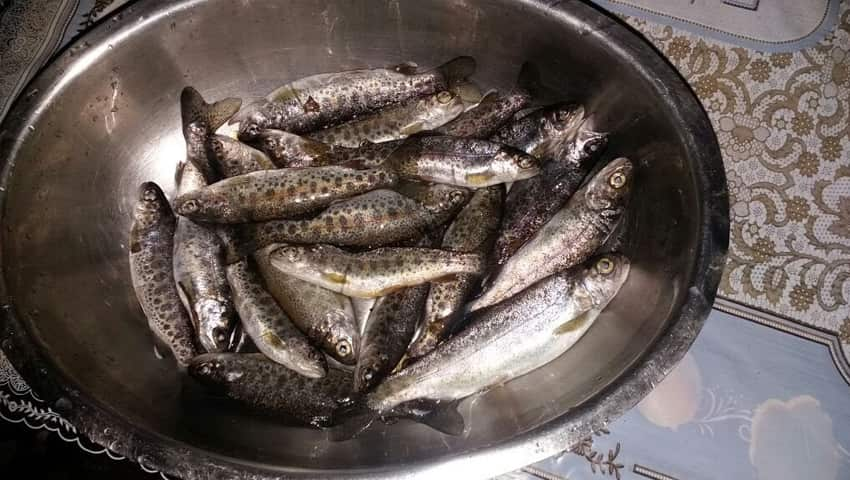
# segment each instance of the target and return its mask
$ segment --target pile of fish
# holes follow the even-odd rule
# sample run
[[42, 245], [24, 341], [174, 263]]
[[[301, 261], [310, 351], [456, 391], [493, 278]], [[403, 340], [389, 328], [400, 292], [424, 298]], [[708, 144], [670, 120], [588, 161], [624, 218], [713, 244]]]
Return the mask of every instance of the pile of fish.
[[[463, 431], [463, 420], [454, 407], [462, 399], [525, 374], [554, 360], [578, 341], [627, 280], [630, 260], [618, 253], [598, 253], [623, 217], [633, 183], [633, 166], [625, 157], [598, 164], [609, 134], [594, 131], [589, 112], [573, 102], [531, 106], [539, 82], [533, 66], [524, 65], [514, 90], [470, 97], [475, 60], [461, 56], [429, 71], [410, 65], [316, 75], [291, 82], [243, 108], [241, 100], [229, 98], [209, 105], [195, 89], [186, 86], [181, 95], [182, 127], [188, 152], [177, 168], [177, 191], [171, 203], [157, 184], [143, 183], [134, 212], [129, 255], [133, 285], [160, 352], [170, 352], [178, 366], [214, 392], [272, 414], [285, 414], [318, 427], [339, 427], [344, 437], [356, 434], [376, 419], [411, 418], [453, 435]], [[238, 126], [238, 139], [219, 133], [228, 121]]]

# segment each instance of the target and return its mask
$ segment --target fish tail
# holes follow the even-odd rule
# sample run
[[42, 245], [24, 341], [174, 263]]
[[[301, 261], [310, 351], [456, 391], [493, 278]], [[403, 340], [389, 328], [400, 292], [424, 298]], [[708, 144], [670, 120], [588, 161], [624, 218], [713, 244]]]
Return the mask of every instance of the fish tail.
[[477, 68], [477, 64], [474, 58], [467, 56], [459, 56], [437, 67], [437, 71], [441, 74], [447, 86], [451, 87], [463, 82], [468, 77], [474, 74]]
[[235, 98], [227, 98], [211, 104], [206, 102], [199, 92], [191, 86], [186, 86], [181, 93], [181, 110], [182, 124], [184, 129], [193, 122], [202, 122], [206, 124], [210, 131], [214, 132], [238, 112], [242, 103], [241, 99]]
[[365, 402], [358, 402], [342, 408], [335, 412], [333, 420], [334, 426], [328, 429], [329, 436], [331, 441], [336, 442], [348, 441], [357, 437], [364, 431], [370, 427], [379, 416], [376, 412], [368, 408]]
[[444, 434], [455, 436], [461, 435], [465, 428], [464, 418], [457, 409], [459, 401], [455, 400], [447, 402], [427, 399], [418, 399], [403, 403], [393, 408], [390, 413], [383, 416], [382, 420], [389, 421], [401, 418], [409, 419], [428, 426]]
[[535, 97], [540, 95], [543, 89], [540, 72], [537, 66], [531, 62], [527, 61], [521, 66], [518, 76], [516, 88], [526, 92], [530, 95]]

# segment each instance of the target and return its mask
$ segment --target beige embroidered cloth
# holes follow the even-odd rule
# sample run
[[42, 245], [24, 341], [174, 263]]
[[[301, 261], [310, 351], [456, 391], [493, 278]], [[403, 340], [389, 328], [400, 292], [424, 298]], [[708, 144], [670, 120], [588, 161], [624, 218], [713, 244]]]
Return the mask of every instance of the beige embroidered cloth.
[[834, 333], [839, 336], [846, 357], [850, 351], [850, 191], [850, 1], [841, 3], [837, 27], [814, 47], [792, 53], [768, 54], [709, 40], [666, 26], [632, 18], [625, 18], [662, 51], [692, 85], [709, 114], [721, 145], [729, 184], [732, 222], [729, 258], [719, 291], [721, 297]]

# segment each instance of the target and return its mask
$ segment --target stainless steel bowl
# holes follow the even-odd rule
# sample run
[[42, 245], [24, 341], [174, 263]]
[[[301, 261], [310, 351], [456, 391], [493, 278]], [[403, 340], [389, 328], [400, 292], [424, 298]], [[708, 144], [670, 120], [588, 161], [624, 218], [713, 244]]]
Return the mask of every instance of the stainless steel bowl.
[[[373, 1], [165, 0], [138, 3], [101, 25], [70, 48], [30, 85], [2, 127], [2, 259], [3, 348], [29, 383], [93, 440], [144, 465], [189, 478], [230, 478], [238, 471], [250, 478], [332, 476], [381, 477], [450, 475], [454, 478], [482, 478], [517, 468], [555, 453], [634, 406], [671, 369], [696, 337], [713, 300], [728, 242], [727, 196], [720, 153], [706, 115], [679, 76], [651, 47], [616, 20], [578, 1], [460, 0]], [[174, 165], [185, 153], [179, 126], [178, 96], [183, 85], [194, 85], [209, 98], [262, 95], [280, 82], [313, 73], [392, 64], [408, 60], [431, 66], [463, 53], [479, 59], [478, 81], [486, 87], [510, 88], [521, 63], [529, 59], [541, 67], [544, 84], [560, 96], [584, 102], [594, 114], [598, 129], [614, 132], [608, 155], [628, 155], [637, 162], [637, 185], [623, 249], [634, 261], [629, 281], [598, 322], [576, 346], [556, 362], [461, 405], [470, 432], [453, 438], [409, 422], [375, 428], [353, 441], [332, 443], [324, 432], [295, 425], [285, 419], [268, 419], [207, 399], [167, 362], [154, 359], [151, 338], [130, 284], [126, 246], [134, 195], [140, 181], [154, 180], [172, 193]]]

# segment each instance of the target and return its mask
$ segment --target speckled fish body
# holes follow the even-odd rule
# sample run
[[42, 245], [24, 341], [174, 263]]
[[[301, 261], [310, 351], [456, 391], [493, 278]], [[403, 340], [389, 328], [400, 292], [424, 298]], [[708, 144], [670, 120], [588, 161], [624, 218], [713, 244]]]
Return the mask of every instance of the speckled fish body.
[[366, 115], [385, 107], [405, 101], [412, 98], [434, 94], [471, 75], [475, 70], [475, 61], [469, 57], [458, 57], [431, 71], [420, 73], [411, 72], [411, 65], [405, 65], [391, 69], [371, 69], [313, 75], [282, 86], [271, 93], [264, 99], [249, 106], [237, 117], [240, 124], [239, 138], [249, 139], [254, 137], [262, 130], [271, 128], [302, 134], [345, 122], [355, 117]]
[[[230, 288], [226, 278], [224, 246], [218, 236], [209, 226], [198, 224], [187, 218], [181, 217], [177, 219], [173, 252], [173, 275], [183, 302], [190, 315], [200, 345], [206, 352], [223, 352], [228, 350], [238, 318], [231, 296]], [[192, 163], [187, 162], [181, 165], [178, 184], [178, 194], [194, 190], [206, 185], [204, 178]]]
[[216, 130], [220, 127], [238, 111], [241, 105], [241, 100], [233, 98], [228, 98], [209, 105], [203, 98], [198, 91], [191, 87], [185, 87], [181, 93], [181, 106], [182, 128], [187, 147], [187, 160], [193, 164], [203, 175], [207, 183], [218, 181], [218, 175], [213, 164], [208, 160], [208, 142]]
[[431, 188], [439, 193], [432, 196], [422, 203], [394, 191], [385, 189], [377, 190], [335, 203], [315, 217], [304, 220], [280, 220], [244, 226], [245, 244], [255, 249], [274, 243], [323, 243], [341, 246], [374, 246], [385, 245], [409, 238], [420, 236], [435, 225], [445, 222], [469, 199], [468, 190], [440, 185]]
[[324, 356], [310, 344], [306, 337], [292, 322], [264, 287], [263, 281], [251, 260], [243, 260], [227, 266], [227, 277], [230, 283], [238, 312], [242, 322], [242, 327], [248, 334], [260, 352], [272, 360], [309, 378], [319, 378], [325, 375], [327, 368]]
[[482, 295], [469, 305], [470, 311], [498, 303], [516, 294], [535, 282], [547, 276], [571, 267], [586, 260], [605, 242], [621, 218], [630, 195], [633, 173], [632, 163], [624, 158], [619, 158], [606, 165], [580, 190], [504, 264]]
[[518, 181], [535, 176], [540, 172], [539, 163], [534, 157], [511, 147], [484, 140], [459, 138], [446, 136], [422, 136], [409, 139], [391, 154], [385, 163], [386, 167], [406, 179], [429, 181], [471, 188], [483, 188], [502, 183]]
[[263, 152], [232, 138], [221, 135], [215, 135], [210, 138], [208, 151], [214, 166], [223, 178], [228, 178], [260, 170], [269, 170], [277, 168], [274, 162]]
[[565, 157], [545, 163], [541, 174], [533, 178], [514, 184], [507, 196], [501, 230], [493, 248], [493, 259], [496, 264], [503, 264], [566, 203], [579, 187], [583, 180], [593, 167], [598, 153], [607, 143], [607, 135], [582, 129], [577, 136]]
[[154, 335], [158, 342], [169, 347], [178, 365], [185, 368], [191, 358], [198, 354], [190, 317], [181, 303], [173, 273], [173, 250], [176, 219], [161, 189], [155, 183], [147, 182], [140, 187], [139, 197], [134, 210], [132, 227], [129, 240], [130, 248], [129, 259], [132, 283], [138, 299]]
[[326, 427], [332, 423], [336, 411], [352, 402], [352, 373], [332, 367], [324, 377], [316, 379], [306, 377], [270, 360], [261, 354], [204, 354], [193, 360], [188, 370], [189, 374], [203, 384], [240, 403], [273, 415], [287, 414], [299, 420], [317, 427]]
[[480, 273], [483, 266], [481, 255], [422, 248], [404, 248], [384, 247], [361, 253], [350, 253], [329, 245], [317, 245], [309, 246], [291, 245], [274, 250], [269, 257], [273, 266], [293, 276], [345, 295], [367, 298], [380, 297], [399, 289], [462, 273]]
[[270, 129], [261, 131], [252, 141], [255, 146], [267, 154], [278, 167], [285, 168], [293, 168], [331, 165], [336, 163], [323, 161], [323, 157], [332, 151], [332, 147], [324, 143], [302, 136], [279, 130]]
[[433, 130], [437, 133], [459, 137], [486, 139], [493, 135], [496, 131], [506, 123], [519, 111], [529, 106], [531, 102], [531, 96], [523, 90], [515, 90], [505, 94], [490, 92], [473, 108], [463, 113], [450, 122]]
[[335, 147], [329, 152], [318, 159], [318, 161], [328, 165], [337, 165], [346, 166], [354, 168], [376, 168], [381, 167], [390, 156], [394, 152], [404, 143], [404, 140], [398, 140], [389, 142], [377, 143], [365, 143], [355, 148], [339, 147]]
[[333, 166], [295, 169], [263, 170], [229, 178], [180, 196], [175, 201], [177, 212], [194, 220], [221, 223], [242, 223], [263, 221], [291, 217], [321, 209], [334, 201], [392, 185], [396, 180], [395, 175], [381, 169], [359, 170]]
[[253, 254], [258, 268], [265, 282], [266, 289], [273, 297], [292, 321], [313, 343], [342, 364], [354, 365], [358, 356], [360, 340], [360, 332], [351, 302], [348, 297], [290, 276], [271, 266], [269, 259], [270, 251], [277, 249], [280, 245], [272, 245]]
[[568, 271], [548, 277], [508, 301], [477, 313], [472, 319], [469, 327], [448, 340], [417, 362], [384, 380], [368, 398], [367, 405], [379, 412], [386, 412], [403, 403], [418, 399], [447, 402], [460, 399], [526, 374], [554, 360], [570, 348], [584, 335], [625, 282], [629, 272], [629, 260], [619, 255], [606, 255]]
[[[408, 353], [409, 358], [418, 358], [433, 350], [438, 344], [459, 328], [463, 315], [463, 307], [466, 301], [478, 284], [479, 275], [471, 274], [460, 274], [451, 279], [432, 283], [427, 298], [422, 330], [420, 334], [409, 348]], [[442, 249], [453, 251], [487, 255], [500, 225], [502, 205], [505, 193], [504, 186], [499, 185], [483, 189], [479, 189], [450, 226], [443, 237]]]
[[566, 103], [562, 103], [539, 109], [517, 120], [507, 124], [501, 128], [491, 137], [492, 141], [514, 147], [538, 158], [543, 162], [560, 159], [564, 157], [571, 147], [574, 137], [585, 118], [585, 109], [581, 105]]
[[373, 307], [366, 323], [361, 345], [361, 354], [355, 370], [354, 383], [355, 392], [363, 392], [371, 389], [392, 371], [403, 357], [424, 313], [425, 303], [429, 288], [428, 284], [424, 284], [398, 290], [378, 299]]
[[312, 133], [310, 137], [326, 144], [354, 148], [366, 142], [378, 143], [402, 139], [414, 134], [439, 127], [461, 114], [464, 109], [463, 102], [459, 96], [449, 91], [443, 91], [436, 94], [404, 103], [349, 122]]

